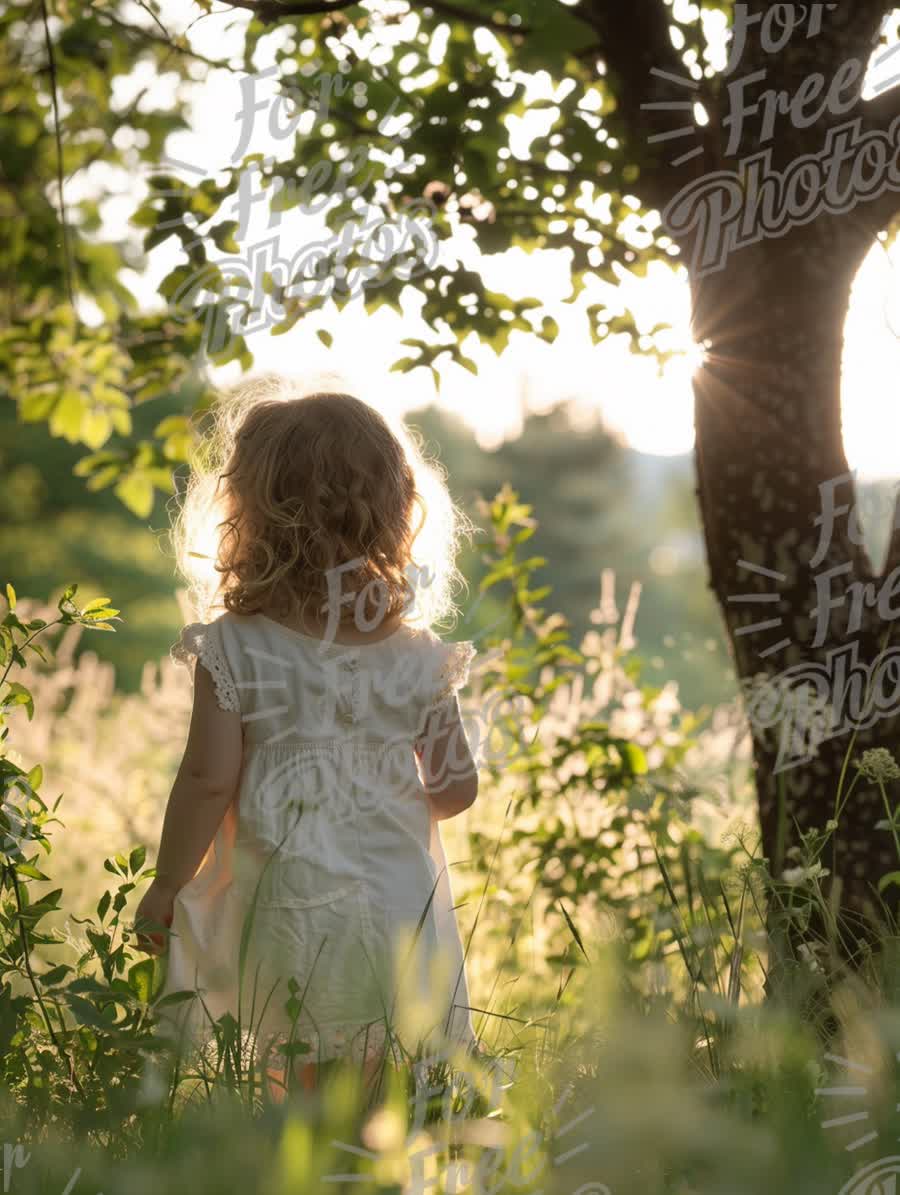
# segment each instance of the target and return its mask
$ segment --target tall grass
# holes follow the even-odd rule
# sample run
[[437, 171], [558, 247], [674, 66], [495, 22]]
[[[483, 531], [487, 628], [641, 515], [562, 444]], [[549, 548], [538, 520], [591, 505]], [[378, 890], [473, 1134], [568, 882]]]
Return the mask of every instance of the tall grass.
[[[53, 608], [11, 600], [0, 634], [0, 712], [4, 720], [0, 822], [0, 1184], [14, 1192], [364, 1192], [638, 1192], [713, 1193], [889, 1191], [898, 1129], [896, 1065], [900, 1039], [895, 938], [889, 935], [851, 970], [830, 942], [812, 934], [832, 829], [806, 839], [784, 876], [769, 876], [758, 857], [745, 729], [738, 710], [685, 712], [673, 687], [643, 686], [634, 641], [635, 594], [620, 613], [601, 601], [586, 639], [574, 647], [563, 619], [540, 608], [548, 590], [532, 587], [539, 562], [520, 557], [534, 526], [530, 510], [505, 490], [482, 510], [489, 525], [479, 589], [493, 620], [459, 627], [481, 648], [464, 708], [470, 739], [481, 751], [482, 797], [446, 834], [481, 1051], [473, 1055], [428, 1052], [417, 1038], [415, 1009], [388, 1030], [391, 1047], [375, 1080], [350, 1064], [330, 1067], [313, 1093], [292, 1084], [278, 1103], [236, 1019], [212, 1021], [206, 1055], [179, 1058], [159, 1035], [161, 963], [138, 953], [129, 916], [151, 871], [143, 843], [154, 840], [191, 704], [186, 685], [168, 661], [148, 668], [140, 695], [116, 695], [111, 673], [88, 654], [72, 662], [73, 639], [107, 618], [104, 605], [80, 611], [70, 588]], [[765, 996], [771, 953], [766, 908], [778, 910], [799, 948], [782, 960], [787, 976], [776, 1000]], [[863, 766], [880, 786], [890, 830], [895, 779], [886, 761], [848, 758], [848, 784]], [[41, 642], [53, 646], [55, 659], [36, 657]], [[302, 990], [283, 993], [299, 1007]]]

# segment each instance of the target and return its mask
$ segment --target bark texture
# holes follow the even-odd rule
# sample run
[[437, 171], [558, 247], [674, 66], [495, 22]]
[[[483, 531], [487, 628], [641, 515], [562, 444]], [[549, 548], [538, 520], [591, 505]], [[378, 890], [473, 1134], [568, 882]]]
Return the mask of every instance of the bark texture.
[[[724, 268], [711, 273], [697, 265], [695, 235], [678, 231], [676, 218], [666, 221], [691, 272], [694, 336], [709, 352], [695, 379], [698, 489], [712, 587], [721, 605], [740, 679], [776, 678], [788, 668], [806, 667], [816, 684], [833, 666], [829, 654], [856, 643], [859, 666], [873, 666], [895, 624], [869, 604], [855, 626], [851, 601], [831, 612], [827, 638], [816, 644], [816, 577], [848, 565], [829, 585], [832, 600], [878, 580], [847, 516], [838, 516], [828, 552], [817, 561], [823, 484], [849, 473], [840, 429], [843, 334], [853, 280], [880, 230], [887, 228], [900, 210], [899, 194], [883, 189], [840, 215], [824, 213], [781, 236], [768, 235], [729, 254]], [[603, 0], [582, 0], [576, 11], [595, 28], [617, 99], [617, 130], [645, 160], [637, 190], [644, 202], [668, 212], [673, 199], [714, 172], [735, 172], [744, 160], [768, 150], [774, 172], [825, 148], [829, 131], [857, 119], [860, 132], [889, 129], [900, 110], [900, 88], [863, 103], [862, 78], [838, 94], [853, 107], [843, 114], [828, 104], [815, 121], [797, 120], [776, 106], [773, 127], [766, 133], [763, 108], [747, 116], [735, 140], [733, 114], [772, 91], [794, 100], [818, 73], [826, 91], [854, 58], [868, 64], [892, 4], [882, 0], [805, 7], [816, 29], [799, 28], [776, 53], [764, 43], [757, 17], [776, 7], [756, 0], [742, 7], [750, 16], [738, 65], [717, 84], [704, 78], [693, 91], [678, 83], [689, 75], [669, 36], [669, 15], [663, 0], [636, 0], [624, 10]], [[778, 876], [804, 831], [825, 827], [833, 812], [849, 748], [857, 758], [869, 747], [900, 749], [900, 721], [891, 715], [852, 737], [849, 732], [821, 742], [809, 760], [779, 771], [779, 727], [754, 729], [754, 753], [764, 856]], [[877, 903], [877, 881], [900, 865], [891, 835], [874, 827], [885, 815], [882, 794], [873, 783], [859, 783], [841, 814], [839, 832], [822, 861], [836, 875], [848, 949]], [[657, 141], [655, 135], [691, 122], [682, 114], [645, 104], [689, 98], [702, 101], [710, 119], [692, 142], [702, 151], [688, 157], [689, 140]], [[878, 379], [886, 403], [898, 401], [896, 379]], [[851, 480], [835, 490], [836, 500], [854, 505]], [[900, 565], [896, 531], [884, 572]], [[746, 182], [743, 207], [758, 199]], [[839, 176], [846, 183], [852, 159]]]
[[[849, 473], [840, 429], [843, 334], [853, 281], [879, 230], [888, 224], [900, 205], [897, 193], [884, 192], [840, 215], [825, 213], [780, 237], [766, 237], [731, 254], [723, 271], [692, 277], [695, 338], [708, 346], [708, 358], [695, 378], [698, 492], [706, 536], [711, 581], [727, 625], [740, 678], [776, 677], [788, 668], [806, 667], [815, 684], [832, 677], [832, 704], [849, 713], [852, 689], [843, 690], [833, 655], [855, 647], [859, 666], [871, 668], [893, 641], [896, 600], [875, 604], [878, 582], [850, 514], [837, 514], [828, 552], [820, 551], [821, 521], [828, 483]], [[833, 814], [849, 750], [857, 759], [868, 747], [900, 748], [900, 721], [887, 709], [869, 729], [839, 734], [820, 743], [808, 760], [776, 772], [782, 723], [768, 730], [754, 726], [754, 751], [764, 854], [778, 875], [802, 831], [824, 827]], [[846, 5], [824, 19], [823, 33], [810, 40], [797, 34], [779, 54], [767, 54], [757, 38], [750, 38], [738, 74], [766, 71], [765, 86], [793, 96], [816, 71], [830, 81], [854, 55], [867, 62], [887, 4]], [[823, 860], [839, 878], [846, 937], [863, 928], [861, 917], [878, 909], [877, 879], [900, 865], [891, 834], [874, 827], [887, 813], [877, 784], [858, 783], [839, 820], [839, 829]], [[761, 142], [759, 121], [750, 116], [739, 150], [742, 159], [769, 147], [773, 169], [783, 170], [803, 155], [820, 153], [830, 129], [858, 116], [869, 129], [892, 113], [884, 101], [873, 110], [860, 103], [850, 117], [829, 113], [805, 130], [782, 115], [773, 141]], [[823, 643], [816, 615], [817, 587], [832, 569], [839, 569], [828, 582], [829, 601], [844, 602], [831, 611]], [[855, 497], [851, 478], [832, 489], [837, 503], [853, 506]], [[885, 403], [897, 401], [896, 379], [883, 378]], [[895, 536], [885, 570], [889, 574], [900, 562]], [[900, 686], [897, 669], [887, 666], [885, 690]], [[844, 792], [854, 774], [852, 764], [844, 777]]]

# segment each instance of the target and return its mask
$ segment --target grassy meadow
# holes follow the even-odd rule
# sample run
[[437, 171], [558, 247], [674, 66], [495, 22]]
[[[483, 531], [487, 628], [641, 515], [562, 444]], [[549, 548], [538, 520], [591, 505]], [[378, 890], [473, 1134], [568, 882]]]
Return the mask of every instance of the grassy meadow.
[[[415, 1035], [423, 1010], [403, 1010], [375, 1076], [349, 1064], [327, 1068], [313, 1092], [292, 1081], [278, 1100], [241, 1044], [249, 1028], [223, 1017], [203, 1058], [177, 1059], [155, 1033], [164, 961], [138, 952], [129, 918], [152, 871], [152, 850], [187, 728], [190, 677], [168, 658], [146, 664], [138, 689], [118, 691], [113, 666], [89, 650], [103, 623], [127, 631], [103, 599], [80, 607], [78, 590], [38, 602], [9, 592], [1, 634], [4, 732], [0, 924], [0, 1163], [5, 1191], [20, 1193], [309, 1192], [630, 1194], [649, 1191], [694, 1195], [895, 1190], [900, 1032], [894, 940], [863, 946], [852, 970], [837, 947], [842, 931], [818, 905], [828, 837], [820, 837], [783, 877], [772, 877], [759, 855], [746, 732], [737, 703], [696, 714], [682, 707], [673, 685], [648, 685], [634, 651], [634, 609], [593, 611], [590, 630], [576, 642], [528, 553], [533, 513], [507, 488], [481, 509], [488, 530], [469, 586], [481, 596], [479, 620], [459, 624], [453, 637], [474, 638], [480, 647], [462, 708], [472, 735], [481, 734], [481, 792], [475, 807], [446, 826], [445, 841], [464, 941], [478, 1053], [427, 1052]], [[898, 769], [881, 757], [859, 761], [887, 791]]]

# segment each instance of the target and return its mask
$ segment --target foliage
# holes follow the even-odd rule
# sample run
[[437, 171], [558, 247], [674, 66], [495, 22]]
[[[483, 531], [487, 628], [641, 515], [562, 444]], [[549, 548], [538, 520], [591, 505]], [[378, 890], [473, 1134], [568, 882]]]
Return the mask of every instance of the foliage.
[[[523, 420], [520, 435], [488, 451], [479, 451], [470, 430], [453, 413], [433, 407], [412, 413], [406, 418], [424, 434], [429, 451], [436, 445], [455, 498], [477, 520], [476, 500], [508, 481], [525, 502], [542, 512], [531, 543], [536, 554], [552, 562], [547, 577], [552, 582], [555, 608], [566, 615], [575, 642], [596, 625], [592, 620], [598, 604], [607, 615], [617, 602], [623, 606], [634, 583], [640, 584], [640, 601], [634, 623], [643, 676], [677, 681], [680, 701], [690, 709], [729, 701], [736, 691], [718, 612], [708, 584], [690, 459], [645, 456], [620, 445], [599, 421], [587, 426], [572, 421], [570, 410], [562, 404], [545, 413], [532, 413]], [[464, 569], [478, 569], [477, 554], [465, 558]], [[486, 593], [478, 608], [486, 610], [492, 598]]]
[[[146, 400], [178, 389], [190, 375], [188, 363], [199, 338], [171, 327], [166, 348], [156, 350], [162, 322], [157, 314], [139, 314], [136, 301], [119, 277], [123, 268], [141, 265], [132, 239], [113, 241], [99, 237], [103, 191], [89, 185], [80, 200], [66, 204], [73, 176], [94, 176], [99, 159], [109, 169], [135, 169], [135, 157], [153, 163], [162, 154], [167, 134], [185, 126], [181, 98], [163, 109], [145, 104], [146, 87], [123, 110], [113, 97], [135, 69], [134, 40], [114, 11], [105, 16], [92, 4], [65, 5], [65, 17], [33, 22], [27, 5], [8, 5], [0, 18], [0, 75], [7, 104], [1, 140], [5, 203], [18, 206], [3, 222], [8, 231], [0, 248], [4, 277], [4, 308], [0, 323], [0, 376], [5, 397], [16, 401], [21, 419], [46, 423], [51, 433], [91, 450], [81, 469], [95, 487], [114, 484], [117, 496], [137, 514], [147, 514], [154, 487], [171, 488], [170, 430], [134, 444], [131, 440], [133, 407]], [[157, 67], [187, 77], [187, 64], [172, 47], [156, 45], [141, 55]], [[100, 322], [86, 323], [81, 299], [89, 300], [101, 314]], [[34, 69], [35, 54], [42, 58], [42, 69]], [[138, 155], [127, 144], [142, 146]]]
[[[146, 1053], [158, 1048], [149, 1037], [153, 1016], [148, 1006], [160, 980], [152, 959], [134, 960], [132, 935], [121, 919], [129, 895], [148, 874], [141, 845], [104, 863], [121, 881], [115, 893], [105, 893], [96, 908], [96, 919], [71, 919], [84, 926], [85, 947], [72, 962], [46, 961], [46, 970], [36, 971], [31, 963], [32, 950], [42, 957], [75, 944], [60, 929], [35, 935], [27, 952], [13, 944], [34, 927], [19, 910], [40, 909], [42, 920], [60, 912], [61, 888], [32, 900], [27, 882], [51, 882], [25, 847], [32, 837], [48, 855], [51, 847], [43, 826], [49, 815], [35, 790], [42, 774], [39, 768], [28, 773], [7, 754], [3, 766], [8, 769], [4, 804], [9, 831], [14, 808], [8, 792], [17, 785], [29, 784], [21, 815], [23, 836], [11, 842], [6, 877], [10, 898], [5, 909], [5, 927], [10, 936], [9, 973], [6, 977], [10, 1014], [8, 1043], [19, 1048], [10, 1052], [6, 1082], [15, 1095], [32, 1101], [32, 1071], [27, 1064], [29, 1049], [49, 1067], [55, 1059], [66, 1079], [41, 1072], [39, 1082], [46, 1101], [60, 1082], [77, 1088], [99, 1117], [109, 1110], [110, 1067], [116, 1066], [116, 1108], [138, 1097]], [[539, 708], [564, 685], [580, 655], [568, 645], [561, 618], [550, 619], [551, 631], [544, 635], [535, 603], [550, 590], [532, 588], [531, 577], [540, 560], [516, 560], [515, 550], [529, 538], [535, 523], [511, 491], [505, 490], [489, 505], [493, 539], [481, 549], [485, 574], [479, 591], [486, 596], [502, 583], [511, 593], [501, 606], [512, 633], [529, 641], [504, 651], [504, 669], [493, 671], [475, 698], [496, 711], [494, 731], [503, 738], [517, 726], [502, 706], [511, 695]], [[5, 631], [9, 645], [8, 669], [25, 662], [25, 652], [41, 651], [33, 638], [59, 627], [108, 627], [113, 613], [102, 598], [80, 610], [72, 604], [73, 588], [59, 602], [59, 619], [18, 619], [13, 593]], [[621, 735], [597, 735], [598, 727], [588, 722], [583, 731], [601, 754], [608, 778], [630, 790], [645, 767], [642, 749]], [[542, 861], [555, 850], [552, 819], [546, 819], [548, 794], [542, 806], [542, 823], [533, 837]], [[539, 761], [533, 747], [530, 760], [514, 760], [508, 776], [522, 774], [531, 786], [522, 804], [537, 805], [539, 793], [530, 780]], [[504, 870], [511, 893], [517, 852], [527, 835], [517, 827], [512, 842], [504, 848]], [[585, 870], [585, 886], [565, 895], [577, 920], [586, 901], [592, 870]], [[8, 682], [7, 702], [32, 708], [32, 692], [18, 682]], [[562, 738], [551, 747], [554, 763], [564, 770], [575, 740]], [[221, 1024], [220, 1053], [227, 1059], [235, 1044], [228, 1025]], [[563, 976], [570, 960], [550, 957], [546, 961]], [[563, 912], [575, 941], [582, 942], [568, 911]], [[45, 1006], [52, 1009], [51, 1017], [38, 1019], [34, 1011]], [[116, 1049], [129, 1055], [122, 1066], [114, 1063]], [[98, 712], [74, 711], [75, 723]], [[123, 808], [122, 830], [131, 825], [130, 813]], [[87, 771], [95, 775], [102, 768], [100, 757]], [[496, 763], [489, 768], [502, 795]], [[59, 721], [66, 706], [46, 713]], [[123, 762], [116, 771], [127, 774], [134, 765]], [[27, 648], [15, 642], [17, 636], [32, 639]], [[84, 799], [96, 804], [96, 785]], [[483, 657], [488, 663], [495, 653], [487, 650]], [[93, 1102], [99, 1085], [105, 1093]], [[66, 741], [56, 730], [54, 741]], [[550, 897], [558, 895], [548, 881]], [[88, 1019], [88, 1005], [96, 1008]]]
[[[504, 0], [484, 24], [464, 7], [411, 7], [385, 16], [360, 4], [326, 8], [250, 3], [241, 52], [223, 63], [204, 57], [188, 34], [170, 33], [156, 0], [135, 11], [129, 6], [66, 0], [64, 13], [34, 25], [25, 2], [10, 3], [3, 14], [0, 77], [7, 100], [1, 145], [7, 204], [16, 193], [22, 214], [0, 249], [7, 286], [0, 326], [1, 393], [16, 402], [20, 416], [87, 450], [76, 470], [94, 490], [110, 487], [135, 514], [146, 517], [158, 492], [170, 490], [172, 466], [189, 456], [197, 428], [184, 414], [160, 416], [146, 436], [133, 436], [133, 418], [141, 406], [190, 389], [198, 414], [208, 403], [207, 362], [253, 364], [246, 336], [251, 309], [282, 312], [267, 324], [280, 335], [333, 300], [339, 310], [355, 296], [346, 287], [320, 288], [293, 299], [275, 266], [264, 271], [264, 294], [244, 293], [253, 250], [234, 216], [242, 185], [266, 198], [272, 228], [284, 213], [321, 212], [326, 250], [313, 269], [324, 279], [362, 271], [364, 302], [371, 311], [386, 303], [400, 311], [403, 291], [413, 286], [425, 300], [421, 315], [436, 334], [431, 340], [408, 339], [411, 352], [396, 368], [429, 367], [436, 377], [447, 358], [478, 371], [461, 347], [470, 333], [501, 354], [515, 329], [553, 342], [557, 323], [539, 297], [501, 293], [487, 280], [495, 257], [511, 249], [560, 251], [570, 263], [573, 302], [580, 302], [594, 338], [624, 333], [637, 351], [669, 356], [664, 329], [638, 328], [613, 293], [622, 269], [643, 272], [652, 258], [670, 259], [674, 249], [651, 219], [639, 216], [631, 190], [648, 150], [620, 128], [614, 72], [600, 73], [588, 6], [523, 5]], [[291, 33], [270, 42], [280, 87], [292, 115], [319, 114], [277, 157], [263, 160], [252, 142], [213, 178], [188, 162], [182, 170], [166, 157], [167, 138], [185, 126], [186, 94], [143, 86], [124, 106], [125, 80], [137, 70], [199, 84], [212, 67], [249, 74], [275, 22]], [[181, 258], [158, 286], [163, 310], [140, 311], [121, 271], [141, 269], [157, 245], [178, 243]], [[100, 218], [114, 178], [140, 185], [126, 235], [111, 241]], [[526, 149], [513, 148], [514, 133], [528, 116], [543, 125]], [[384, 244], [396, 246], [399, 232], [404, 244], [383, 264]], [[543, 71], [546, 87], [525, 82]]]
[[[36, 969], [33, 958], [39, 949], [59, 945], [59, 938], [44, 931], [40, 922], [60, 907], [61, 887], [33, 897], [32, 884], [50, 881], [38, 863], [51, 853], [49, 835], [60, 800], [49, 806], [39, 794], [44, 773], [38, 763], [26, 772], [5, 749], [0, 759], [0, 814], [2, 881], [0, 888], [0, 1035], [3, 1087], [27, 1106], [37, 1128], [62, 1115], [86, 1131], [99, 1131], [120, 1120], [123, 1106], [135, 1093], [143, 1067], [142, 1051], [152, 1050], [148, 1014], [157, 971], [152, 958], [135, 961], [121, 917], [130, 893], [146, 873], [143, 846], [104, 861], [118, 882], [115, 891], [104, 892], [85, 928], [88, 947], [73, 963], [53, 960]], [[26, 667], [30, 654], [46, 660], [42, 639], [55, 627], [77, 626], [108, 632], [119, 613], [102, 597], [80, 608], [74, 602], [77, 586], [69, 585], [59, 600], [56, 620], [19, 620], [13, 586], [7, 586], [8, 611], [0, 627], [0, 724], [5, 748], [9, 728], [6, 724], [16, 707], [23, 707], [29, 719], [35, 714], [31, 691], [25, 684], [8, 678], [13, 667]]]
[[[473, 851], [460, 917], [469, 921], [469, 960], [487, 1054], [449, 1071], [406, 1058], [373, 1092], [353, 1070], [335, 1069], [315, 1096], [298, 1092], [277, 1106], [233, 1062], [235, 1041], [225, 1017], [211, 1074], [170, 1068], [153, 1030], [160, 1009], [158, 964], [136, 954], [127, 908], [151, 870], [140, 844], [104, 860], [116, 882], [81, 925], [86, 941], [71, 957], [72, 940], [44, 928], [64, 904], [47, 865], [60, 801], [49, 807], [38, 793], [50, 780], [16, 762], [7, 737], [52, 673], [42, 645], [56, 634], [100, 628], [118, 616], [105, 601], [76, 607], [74, 586], [59, 601], [56, 618], [21, 617], [14, 592], [3, 625], [3, 883], [0, 907], [0, 1138], [21, 1147], [5, 1153], [18, 1192], [62, 1190], [74, 1172], [97, 1189], [175, 1187], [319, 1192], [329, 1174], [354, 1172], [371, 1191], [410, 1192], [430, 1174], [440, 1192], [480, 1172], [485, 1188], [569, 1193], [577, 1189], [709, 1193], [837, 1189], [852, 1167], [845, 1151], [823, 1133], [816, 1093], [829, 1074], [813, 1036], [796, 1021], [796, 1004], [760, 1005], [755, 978], [763, 965], [753, 896], [771, 880], [736, 850], [685, 828], [688, 805], [696, 800], [689, 742], [706, 734], [659, 693], [642, 688], [628, 653], [628, 627], [607, 627], [573, 649], [563, 620], [538, 606], [549, 594], [533, 580], [540, 561], [527, 555], [536, 520], [514, 492], [504, 489], [484, 509], [490, 533], [480, 547], [479, 594], [503, 613], [503, 625], [487, 632], [466, 715], [470, 732], [490, 726], [482, 768], [483, 794], [466, 827]], [[883, 1077], [871, 1094], [871, 1113], [886, 1142], [894, 1131], [896, 1023], [877, 1014], [894, 997], [890, 951], [865, 979], [832, 971], [829, 957], [811, 951], [845, 1056], [863, 1060]], [[615, 845], [578, 822], [593, 800], [611, 828]], [[584, 1124], [583, 1149], [569, 1131], [565, 1164], [552, 1165], [568, 1123]], [[893, 767], [865, 758], [860, 776], [878, 764], [879, 783], [893, 784]], [[10, 676], [34, 658], [37, 674], [28, 686]], [[598, 928], [597, 909], [612, 909], [616, 925]], [[579, 674], [600, 682], [599, 691], [576, 690]], [[518, 951], [519, 987], [508, 983]], [[798, 895], [807, 880], [793, 876], [789, 887]], [[853, 1161], [878, 1157], [875, 1144]], [[817, 975], [807, 958], [796, 972]]]
[[[473, 684], [471, 737], [480, 739], [495, 810], [506, 816], [482, 817], [470, 829], [477, 888], [483, 884], [487, 894], [478, 907], [483, 934], [496, 936], [499, 955], [493, 963], [494, 987], [516, 983], [518, 1013], [540, 1014], [522, 977], [532, 971], [535, 938], [541, 943], [542, 986], [550, 979], [574, 1016], [585, 995], [581, 982], [571, 982], [604, 942], [617, 942], [631, 963], [656, 966], [655, 978], [694, 1002], [710, 991], [724, 991], [720, 978], [732, 968], [738, 985], [755, 982], [739, 961], [745, 935], [757, 929], [763, 882], [753, 875], [753, 852], [741, 841], [716, 846], [693, 825], [692, 800], [700, 795], [691, 777], [689, 754], [702, 728], [700, 720], [680, 708], [672, 687], [656, 688], [641, 683], [633, 651], [633, 605], [623, 619], [598, 607], [579, 651], [572, 648], [564, 619], [539, 607], [550, 587], [531, 588], [533, 573], [542, 560], [518, 557], [537, 529], [529, 507], [506, 489], [481, 510], [490, 523], [491, 541], [481, 547], [484, 574], [478, 592], [485, 596], [500, 586], [511, 589], [513, 619], [486, 633]], [[541, 933], [526, 930], [531, 916], [541, 921]], [[517, 910], [510, 942], [508, 920], [511, 906]]]

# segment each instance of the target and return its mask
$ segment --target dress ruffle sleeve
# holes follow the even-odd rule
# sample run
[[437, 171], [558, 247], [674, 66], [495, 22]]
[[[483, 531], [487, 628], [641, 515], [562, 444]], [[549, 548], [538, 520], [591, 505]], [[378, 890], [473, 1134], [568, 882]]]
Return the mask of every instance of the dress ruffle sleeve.
[[473, 642], [445, 643], [432, 633], [429, 637], [428, 648], [425, 655], [419, 662], [422, 669], [419, 692], [421, 700], [419, 707], [417, 735], [422, 733], [429, 715], [442, 709], [451, 703], [457, 703], [458, 691], [468, 683], [471, 662], [477, 653]]
[[439, 665], [436, 670], [433, 693], [429, 704], [436, 705], [454, 697], [468, 682], [471, 663], [477, 653], [474, 643], [470, 641], [453, 643], [439, 643]]
[[173, 660], [190, 668], [194, 659], [198, 659], [212, 676], [218, 706], [223, 710], [240, 713], [241, 709], [236, 686], [223, 649], [218, 625], [214, 622], [209, 624], [194, 623], [184, 627], [177, 643], [172, 646], [169, 654]]

